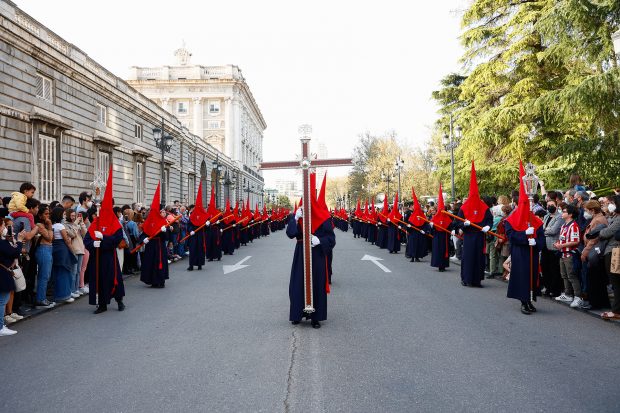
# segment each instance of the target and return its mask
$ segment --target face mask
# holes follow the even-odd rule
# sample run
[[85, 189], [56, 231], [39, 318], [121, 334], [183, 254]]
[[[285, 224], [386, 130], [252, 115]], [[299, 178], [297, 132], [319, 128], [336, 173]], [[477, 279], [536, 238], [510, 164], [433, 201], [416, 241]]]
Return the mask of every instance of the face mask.
[[589, 212], [584, 212], [584, 216], [586, 219], [590, 219], [592, 218], [592, 214], [588, 213]]
[[610, 203], [607, 208], [610, 213], [615, 213], [616, 209], [616, 205], [612, 203]]
[[555, 213], [557, 209], [556, 210], [556, 206], [548, 206], [547, 209], [549, 213], [553, 214]]
[[570, 202], [569, 203], [569, 198], [567, 197], [565, 197], [564, 200], [565, 203], [569, 204]]
[[86, 204], [87, 208], [92, 208], [93, 204], [93, 203], [92, 201], [88, 201]]
[[6, 227], [4, 227], [1, 234], [2, 237], [5, 238], [8, 232], [8, 228]]

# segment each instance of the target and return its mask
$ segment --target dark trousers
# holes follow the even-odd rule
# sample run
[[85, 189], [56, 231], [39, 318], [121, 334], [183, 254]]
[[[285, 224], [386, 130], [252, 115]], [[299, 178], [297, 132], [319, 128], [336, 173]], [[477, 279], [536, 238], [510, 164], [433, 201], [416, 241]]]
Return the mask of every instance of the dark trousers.
[[620, 274], [614, 274], [610, 272], [611, 266], [611, 258], [612, 254], [610, 253], [605, 255], [605, 268], [613, 289], [613, 300], [611, 304], [611, 311], [616, 314], [620, 314]]
[[551, 251], [547, 249], [544, 249], [541, 254], [542, 280], [543, 286], [545, 287], [547, 294], [554, 296], [558, 296], [562, 293], [563, 283], [560, 271], [560, 260], [559, 256], [555, 251]]

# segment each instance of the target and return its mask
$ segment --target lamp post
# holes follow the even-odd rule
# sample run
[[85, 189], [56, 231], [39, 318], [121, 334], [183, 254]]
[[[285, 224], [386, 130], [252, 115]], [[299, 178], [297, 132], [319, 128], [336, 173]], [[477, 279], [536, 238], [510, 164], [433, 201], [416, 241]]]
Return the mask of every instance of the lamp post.
[[401, 171], [404, 167], [404, 160], [401, 159], [400, 155], [399, 155], [395, 163], [395, 168], [394, 168], [398, 175], [398, 193], [400, 197], [400, 198], [402, 202], [401, 183]]
[[528, 197], [530, 205], [530, 212], [533, 208], [534, 201], [533, 200], [534, 196], [537, 192], [538, 182], [539, 184], [539, 178], [535, 174], [535, 167], [532, 163], [528, 163], [525, 167], [526, 174], [522, 177], [526, 193]]
[[459, 141], [461, 137], [462, 129], [461, 127], [457, 125], [456, 128], [453, 128], [453, 116], [451, 112], [450, 116], [449, 135], [444, 135], [443, 139], [446, 150], [450, 150], [451, 154], [451, 191], [452, 201], [456, 200], [455, 199], [455, 194], [454, 171], [454, 149], [459, 146]]
[[223, 165], [219, 162], [219, 153], [216, 154], [216, 159], [214, 163], [214, 168], [216, 172], [215, 183], [215, 195], [216, 201], [215, 199], [216, 208], [219, 208], [220, 202], [219, 203], [220, 191], [219, 187], [220, 185], [220, 177], [221, 169]]
[[390, 182], [394, 179], [394, 175], [389, 172], [387, 173], [383, 173], [383, 171], [381, 177], [387, 184], [387, 193], [388, 203], [390, 198], [389, 196], [390, 192]]
[[164, 119], [162, 116], [162, 121], [161, 128], [153, 128], [153, 138], [155, 142], [156, 147], [161, 150], [160, 172], [161, 180], [161, 202], [165, 207], [166, 201], [166, 193], [165, 170], [165, 153], [169, 153], [172, 147], [173, 138], [170, 134], [165, 134], [165, 128]]

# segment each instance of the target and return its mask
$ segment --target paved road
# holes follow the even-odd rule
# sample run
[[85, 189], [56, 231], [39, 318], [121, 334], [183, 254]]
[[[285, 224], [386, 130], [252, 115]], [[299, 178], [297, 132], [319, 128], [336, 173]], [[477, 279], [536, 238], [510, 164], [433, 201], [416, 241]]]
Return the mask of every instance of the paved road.
[[[523, 316], [516, 301], [505, 298], [505, 284], [498, 281], [487, 282], [484, 289], [463, 288], [458, 281], [458, 266], [441, 275], [425, 263], [409, 263], [401, 254], [394, 256], [338, 231], [333, 286], [328, 302], [328, 319], [318, 331], [306, 323], [293, 327], [288, 321], [288, 283], [293, 245], [281, 231], [259, 240], [199, 272], [185, 272], [185, 263], [173, 264], [171, 279], [164, 290], [148, 289], [134, 278], [127, 281], [127, 310], [122, 313], [112, 310], [96, 317], [84, 299], [16, 325], [17, 335], [0, 339], [3, 390], [0, 399], [0, 412], [206, 412], [373, 412], [512, 411], [620, 412], [616, 386], [620, 361], [615, 357], [620, 339], [620, 328], [547, 300], [539, 302], [537, 315]], [[222, 264], [232, 265], [249, 255], [246, 268], [224, 275]], [[379, 257], [392, 272], [387, 274], [369, 261], [360, 260], [367, 253]]]

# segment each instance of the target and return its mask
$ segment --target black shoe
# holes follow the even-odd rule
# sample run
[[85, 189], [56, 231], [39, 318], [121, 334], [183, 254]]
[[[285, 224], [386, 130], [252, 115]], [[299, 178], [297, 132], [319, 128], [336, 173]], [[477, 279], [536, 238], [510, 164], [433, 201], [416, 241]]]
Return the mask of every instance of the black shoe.
[[297, 325], [301, 323], [299, 322], [301, 321], [295, 320], [291, 322], [293, 325]]
[[118, 311], [124, 311], [126, 307], [122, 300], [117, 302], [118, 306]]
[[419, 258], [415, 258], [415, 262], [421, 262]]
[[482, 288], [485, 287], [481, 284], [478, 284], [476, 285], [472, 285], [472, 287], [478, 288]]
[[521, 312], [524, 314], [529, 315], [531, 314], [531, 312], [529, 308], [526, 304], [522, 304], [521, 308]]
[[468, 286], [468, 284], [462, 280], [461, 281], [461, 285], [464, 286]]
[[104, 312], [107, 311], [107, 306], [103, 305], [101, 305], [97, 307], [97, 308], [94, 312], [94, 314], [99, 314]]
[[529, 303], [528, 301], [527, 306], [528, 308], [531, 313], [537, 312], [537, 310], [530, 301]]
[[414, 262], [414, 258], [412, 258], [411, 257], [410, 262]]
[[193, 271], [193, 266], [189, 266], [187, 269], [187, 271]]
[[311, 320], [311, 326], [316, 329], [320, 328], [321, 326], [320, 322], [318, 321], [313, 320], [312, 322]]
[[212, 258], [207, 260], [210, 262], [214, 261], [213, 260]]
[[221, 258], [218, 258], [217, 261], [221, 261]]
[[441, 272], [445, 272], [445, 268], [439, 268], [438, 271]]
[[202, 270], [202, 266], [198, 266], [197, 268], [198, 270]]

